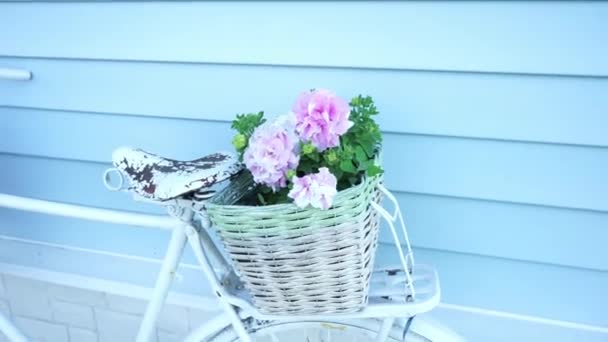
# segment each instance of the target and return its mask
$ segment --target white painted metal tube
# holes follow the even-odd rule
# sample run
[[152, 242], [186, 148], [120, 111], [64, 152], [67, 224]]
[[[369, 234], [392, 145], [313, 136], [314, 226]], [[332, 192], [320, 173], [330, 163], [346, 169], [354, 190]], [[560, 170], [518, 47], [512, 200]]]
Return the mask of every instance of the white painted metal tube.
[[4, 194], [0, 194], [0, 207], [4, 207], [47, 214], [54, 215], [119, 224], [147, 227], [161, 228], [170, 230], [181, 224], [178, 220], [167, 216], [139, 214], [128, 212], [88, 207], [22, 197]]
[[28, 342], [28, 340], [8, 319], [4, 314], [0, 313], [0, 330], [10, 341], [15, 342]]
[[410, 258], [411, 266], [413, 267], [415, 263], [414, 254], [413, 254], [409, 237], [403, 216], [401, 211], [400, 206], [395, 196], [385, 187], [379, 183], [378, 188], [394, 206], [394, 212], [392, 216], [393, 221], [399, 220], [400, 225], [402, 233], [404, 236], [408, 252], [407, 256]]
[[24, 81], [28, 81], [32, 79], [32, 74], [30, 71], [22, 69], [12, 68], [1, 68], [0, 66], [0, 80]]
[[215, 269], [219, 269], [218, 277], [220, 281], [231, 271], [231, 267], [219, 250], [216, 245], [212, 240], [207, 231], [202, 228], [198, 235], [199, 235], [200, 243], [204, 248], [206, 252], [210, 257], [211, 266]]
[[409, 271], [409, 266], [407, 262], [406, 257], [401, 246], [400, 240], [398, 235], [394, 226], [394, 222], [390, 214], [385, 209], [374, 202], [370, 203], [375, 210], [385, 219], [390, 229], [394, 239], [395, 243], [403, 268], [407, 281], [405, 285], [406, 287], [406, 292], [409, 288], [412, 298], [415, 298], [415, 290], [413, 286], [413, 280]]
[[187, 237], [185, 230], [185, 225], [181, 225], [173, 230], [170, 242], [155, 285], [152, 297], [149, 302], [138, 332], [136, 342], [150, 342], [155, 332], [155, 327], [163, 305], [165, 301], [184, 249]]
[[390, 317], [392, 318], [387, 318], [383, 320], [380, 330], [378, 334], [376, 337], [375, 342], [386, 342], [388, 336], [393, 326], [395, 321], [395, 317]]
[[225, 313], [230, 320], [235, 331], [239, 337], [241, 342], [252, 342], [251, 338], [247, 332], [239, 316], [232, 305], [228, 301], [223, 298], [226, 294], [215, 274], [209, 261], [200, 244], [200, 238], [198, 233], [195, 228], [190, 226], [191, 227], [187, 227], [187, 232], [188, 240], [198, 261], [203, 269], [203, 271], [209, 282], [216, 296], [218, 296], [219, 302], [223, 308]]

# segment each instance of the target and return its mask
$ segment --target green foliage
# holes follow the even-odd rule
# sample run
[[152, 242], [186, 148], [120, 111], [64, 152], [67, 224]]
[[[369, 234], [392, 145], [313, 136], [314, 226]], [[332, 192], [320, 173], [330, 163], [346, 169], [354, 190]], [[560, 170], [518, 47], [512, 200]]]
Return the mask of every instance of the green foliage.
[[307, 143], [303, 145], [301, 150], [304, 155], [309, 155], [314, 153], [315, 151], [316, 153], [316, 147], [310, 143]]
[[323, 159], [330, 170], [337, 177], [340, 190], [351, 186], [358, 183], [364, 174], [371, 177], [383, 173], [381, 167], [375, 164], [375, 158], [382, 142], [382, 137], [379, 125], [375, 122], [374, 117], [379, 113], [371, 97], [359, 95], [351, 100], [350, 105], [351, 108], [350, 119], [354, 124], [348, 132], [342, 136], [340, 146], [324, 151], [323, 155]]
[[253, 133], [255, 129], [266, 121], [264, 117], [264, 113], [265, 112], [261, 111], [257, 113], [242, 114], [238, 114], [236, 118], [232, 123], [232, 129], [236, 130], [237, 132], [232, 142], [240, 157], [242, 159], [243, 152], [244, 152], [248, 144], [249, 139]]
[[[383, 169], [375, 163], [382, 141], [382, 136], [379, 126], [373, 118], [379, 113], [371, 97], [359, 95], [351, 100], [350, 105], [351, 109], [350, 119], [354, 124], [340, 139], [340, 146], [320, 152], [312, 144], [303, 142], [301, 146], [300, 160], [297, 169], [288, 173], [288, 187], [275, 192], [269, 186], [257, 185], [257, 203], [263, 205], [281, 203], [286, 203], [290, 201], [287, 195], [291, 187], [290, 181], [294, 175], [301, 176], [318, 172], [319, 168], [326, 167], [335, 175], [338, 181], [338, 190], [342, 190], [359, 183], [364, 175], [371, 177], [383, 173]], [[266, 121], [263, 112], [245, 114], [239, 114], [232, 124], [237, 133], [233, 140], [233, 144], [242, 160], [242, 156], [247, 147], [249, 139], [256, 128]]]

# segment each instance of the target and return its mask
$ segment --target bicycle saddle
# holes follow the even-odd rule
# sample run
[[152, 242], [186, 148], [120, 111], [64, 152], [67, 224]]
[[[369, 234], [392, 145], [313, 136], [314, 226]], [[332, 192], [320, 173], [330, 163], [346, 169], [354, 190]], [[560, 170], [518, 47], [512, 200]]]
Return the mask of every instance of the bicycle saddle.
[[138, 149], [127, 147], [122, 147], [115, 150], [112, 155], [112, 160], [115, 167], [128, 178], [130, 184], [129, 189], [141, 196], [152, 200], [163, 201], [175, 198], [204, 188], [208, 188], [219, 182], [229, 178], [239, 172], [242, 167], [234, 155], [227, 153], [216, 153], [191, 161], [181, 161], [169, 159]]

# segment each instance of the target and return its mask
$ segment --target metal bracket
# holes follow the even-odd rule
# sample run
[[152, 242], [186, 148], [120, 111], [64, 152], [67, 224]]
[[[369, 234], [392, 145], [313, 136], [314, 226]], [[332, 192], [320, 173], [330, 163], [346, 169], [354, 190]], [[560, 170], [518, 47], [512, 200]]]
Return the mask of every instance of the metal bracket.
[[32, 79], [32, 73], [29, 71], [24, 69], [10, 68], [0, 68], [0, 80], [24, 81], [28, 81]]

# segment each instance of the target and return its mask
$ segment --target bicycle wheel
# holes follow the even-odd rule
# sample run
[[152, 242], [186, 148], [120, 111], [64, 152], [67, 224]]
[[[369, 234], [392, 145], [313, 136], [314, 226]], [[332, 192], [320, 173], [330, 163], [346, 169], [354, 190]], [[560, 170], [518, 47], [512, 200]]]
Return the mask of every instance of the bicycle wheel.
[[[271, 322], [250, 333], [251, 337], [254, 342], [374, 342], [382, 324], [381, 320], [371, 319], [358, 319], [360, 320], [330, 321], [277, 322]], [[207, 341], [220, 342], [238, 342], [239, 338], [231, 327], [227, 327]], [[403, 341], [403, 326], [396, 324], [391, 328], [386, 342], [399, 342]], [[414, 331], [410, 330], [405, 341], [410, 342], [428, 342], [432, 340], [418, 334]]]

